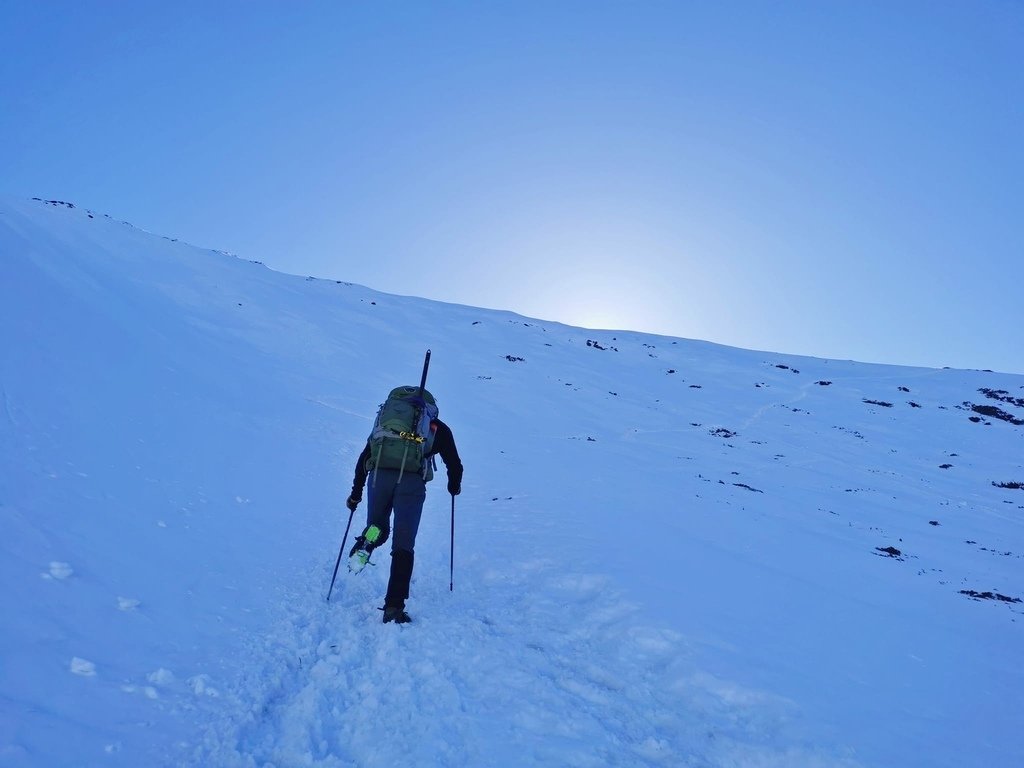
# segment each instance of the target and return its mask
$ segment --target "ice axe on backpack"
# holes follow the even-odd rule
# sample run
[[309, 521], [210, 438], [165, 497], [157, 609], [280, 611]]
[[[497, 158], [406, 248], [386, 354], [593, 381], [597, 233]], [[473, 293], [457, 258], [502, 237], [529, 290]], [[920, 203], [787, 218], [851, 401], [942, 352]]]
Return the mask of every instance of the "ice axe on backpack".
[[422, 401], [427, 377], [431, 354], [431, 350], [429, 348], [425, 354], [424, 364], [418, 394], [418, 399]]

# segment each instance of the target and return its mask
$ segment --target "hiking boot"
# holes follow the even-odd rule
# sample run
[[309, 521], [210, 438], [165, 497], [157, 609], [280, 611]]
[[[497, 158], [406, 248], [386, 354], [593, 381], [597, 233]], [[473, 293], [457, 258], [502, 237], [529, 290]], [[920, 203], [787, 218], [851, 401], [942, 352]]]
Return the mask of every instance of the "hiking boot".
[[389, 623], [393, 622], [399, 624], [410, 623], [412, 620], [408, 613], [405, 612], [404, 608], [393, 606], [384, 606], [383, 623]]

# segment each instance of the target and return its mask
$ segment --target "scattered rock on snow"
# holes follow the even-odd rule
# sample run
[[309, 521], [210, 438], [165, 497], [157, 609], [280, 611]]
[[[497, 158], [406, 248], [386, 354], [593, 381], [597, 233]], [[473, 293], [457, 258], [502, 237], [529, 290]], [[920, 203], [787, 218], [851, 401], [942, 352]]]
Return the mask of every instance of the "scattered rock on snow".
[[[999, 408], [994, 406], [984, 405], [975, 405], [965, 402], [964, 405], [969, 406], [972, 411], [978, 414], [1010, 423], [1016, 426], [1024, 425], [1024, 419], [1019, 419]], [[972, 417], [971, 420], [975, 421], [977, 417]]]
[[988, 388], [982, 388], [977, 391], [992, 399], [1019, 407], [1024, 408], [1024, 398], [1015, 398], [1009, 395], [1008, 391], [1002, 390], [995, 390]]
[[734, 486], [746, 489], [750, 491], [760, 493], [765, 493], [761, 490], [744, 483], [733, 483]]
[[1010, 603], [1022, 603], [1021, 599], [1004, 595], [1000, 593], [990, 591], [980, 592], [973, 590], [960, 590], [959, 593], [976, 599], [984, 599], [993, 600]]

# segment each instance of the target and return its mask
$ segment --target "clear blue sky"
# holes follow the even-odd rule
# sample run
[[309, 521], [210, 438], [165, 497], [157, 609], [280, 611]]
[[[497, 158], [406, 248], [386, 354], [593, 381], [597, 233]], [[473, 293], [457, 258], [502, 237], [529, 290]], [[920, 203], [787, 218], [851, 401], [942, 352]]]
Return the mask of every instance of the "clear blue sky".
[[225, 249], [283, 271], [357, 282], [386, 291], [505, 309], [581, 325], [652, 331], [752, 348], [866, 361], [1024, 371], [1024, 3], [1013, 2], [682, 2], [24, 2], [0, 1], [0, 194], [62, 198], [197, 245]]

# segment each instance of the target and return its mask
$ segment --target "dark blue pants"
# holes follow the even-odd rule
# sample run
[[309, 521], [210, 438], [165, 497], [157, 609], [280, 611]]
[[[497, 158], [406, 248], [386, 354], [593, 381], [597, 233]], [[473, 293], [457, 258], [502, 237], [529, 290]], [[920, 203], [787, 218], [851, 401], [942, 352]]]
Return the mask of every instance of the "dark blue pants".
[[[392, 541], [392, 553], [400, 549], [413, 553], [425, 497], [425, 483], [420, 475], [406, 471], [399, 482], [399, 470], [381, 469], [369, 472], [368, 489], [367, 525], [375, 525], [382, 530], [382, 536], [375, 546], [380, 547], [390, 535]], [[393, 518], [393, 528], [391, 522], [392, 512]]]
[[[385, 606], [404, 609], [405, 601], [408, 597], [414, 563], [414, 548], [425, 497], [425, 481], [418, 474], [406, 472], [400, 474], [398, 470], [382, 469], [375, 474], [371, 471], [369, 478], [367, 525], [375, 525], [383, 532], [375, 547], [382, 546], [390, 535], [392, 542], [392, 559]], [[393, 514], [393, 528], [390, 522]]]

